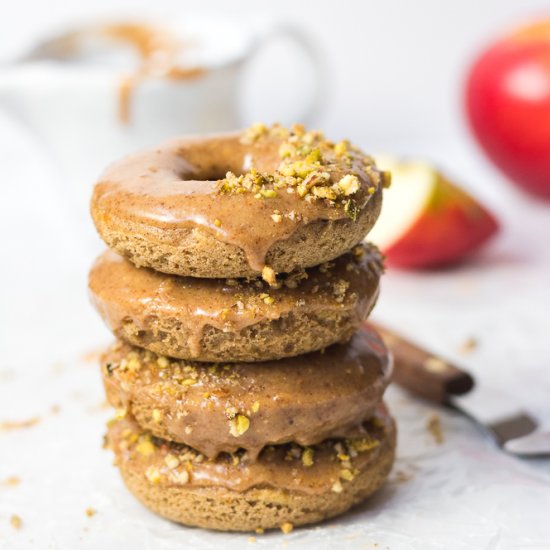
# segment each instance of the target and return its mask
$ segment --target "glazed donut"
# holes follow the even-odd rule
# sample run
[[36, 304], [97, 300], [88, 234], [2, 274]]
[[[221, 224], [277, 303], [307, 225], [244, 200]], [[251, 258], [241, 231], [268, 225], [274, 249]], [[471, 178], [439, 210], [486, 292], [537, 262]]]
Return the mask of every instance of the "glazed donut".
[[383, 484], [391, 469], [395, 454], [396, 433], [394, 421], [382, 405], [371, 420], [364, 425], [365, 438], [356, 440], [327, 440], [315, 446], [304, 448], [294, 444], [266, 447], [256, 462], [249, 462], [243, 452], [221, 455], [214, 460], [207, 459], [195, 450], [187, 446], [152, 437], [128, 417], [111, 422], [106, 441], [115, 453], [115, 461], [129, 490], [146, 506], [163, 517], [188, 525], [228, 531], [250, 531], [275, 528], [290, 529], [294, 526], [312, 523], [341, 514], [373, 493]]
[[254, 459], [266, 445], [293, 442], [308, 446], [333, 437], [362, 437], [360, 425], [373, 414], [389, 382], [391, 367], [387, 350], [377, 334], [370, 329], [364, 328], [357, 332], [349, 343], [333, 345], [326, 350], [275, 362], [237, 363], [226, 365], [178, 361], [120, 343], [116, 344], [102, 359], [102, 374], [108, 400], [114, 406], [131, 414], [141, 426], [157, 437], [186, 444], [213, 459], [221, 452], [234, 452], [241, 448], [247, 451], [250, 459]]
[[98, 232], [109, 247], [139, 266], [146, 266], [165, 273], [206, 278], [229, 278], [252, 277], [262, 273], [266, 280], [273, 281], [275, 274], [313, 266], [334, 259], [361, 241], [376, 221], [380, 211], [385, 174], [377, 170], [373, 161], [347, 142], [331, 143], [319, 132], [308, 132], [298, 125], [289, 130], [276, 126], [270, 128], [258, 125], [240, 133], [174, 140], [154, 150], [127, 157], [106, 170], [94, 188], [91, 211]]
[[376, 302], [383, 265], [379, 250], [372, 245], [358, 245], [332, 262], [279, 277], [277, 287], [273, 288], [259, 278], [251, 282], [240, 279], [203, 279], [165, 275], [146, 268], [137, 268], [110, 250], [99, 257], [90, 273], [89, 284], [92, 300], [99, 313], [116, 336], [132, 344], [160, 354], [183, 359], [214, 362], [272, 360], [311, 352], [350, 338], [358, 326], [367, 316]]

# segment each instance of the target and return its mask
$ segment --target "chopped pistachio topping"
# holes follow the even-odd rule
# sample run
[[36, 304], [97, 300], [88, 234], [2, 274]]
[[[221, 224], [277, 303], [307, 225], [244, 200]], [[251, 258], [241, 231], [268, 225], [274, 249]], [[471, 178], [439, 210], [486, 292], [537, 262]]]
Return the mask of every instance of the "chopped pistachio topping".
[[346, 293], [350, 285], [349, 281], [342, 279], [340, 279], [333, 284], [333, 293], [338, 303], [342, 303], [345, 299]]
[[262, 270], [262, 276], [263, 280], [267, 282], [270, 286], [272, 286], [276, 284], [276, 275], [274, 270], [270, 267], [266, 265]]
[[[241, 142], [245, 144], [255, 144], [267, 139], [279, 141], [278, 147], [279, 165], [272, 173], [258, 171], [253, 165], [245, 174], [237, 175], [232, 172], [227, 172], [226, 177], [217, 182], [217, 192], [235, 194], [250, 193], [257, 199], [268, 199], [276, 197], [279, 190], [285, 190], [290, 193], [294, 193], [308, 202], [323, 200], [328, 205], [334, 207], [344, 207], [346, 215], [355, 220], [360, 207], [357, 203], [358, 194], [361, 189], [361, 182], [370, 180], [377, 186], [382, 179], [374, 167], [374, 160], [364, 154], [345, 140], [335, 144], [327, 140], [320, 131], [308, 131], [301, 125], [295, 125], [288, 129], [276, 125], [269, 127], [263, 124], [256, 124], [243, 132]], [[280, 223], [284, 217], [281, 213], [275, 212], [271, 217], [275, 223]]]
[[252, 412], [257, 413], [260, 409], [260, 403], [259, 401], [255, 401], [252, 406]]
[[153, 454], [155, 450], [155, 447], [151, 440], [150, 436], [141, 436], [139, 439], [135, 449], [141, 456], [147, 457]]
[[239, 437], [245, 433], [249, 429], [250, 425], [250, 421], [247, 416], [238, 413], [235, 417], [230, 420], [230, 434], [235, 437]]
[[336, 493], [340, 493], [343, 491], [343, 487], [341, 482], [339, 481], [341, 480], [337, 480], [332, 486], [331, 490]]
[[344, 202], [344, 210], [346, 214], [351, 220], [355, 222], [357, 219], [359, 212], [359, 210], [355, 202], [351, 200], [347, 200], [349, 201]]
[[188, 471], [186, 470], [175, 470], [175, 469], [170, 471], [169, 476], [170, 480], [177, 484], [186, 484], [189, 482], [190, 476]]
[[169, 366], [169, 359], [163, 356], [159, 356], [157, 360], [158, 367], [165, 368]]
[[360, 439], [356, 439], [350, 440], [349, 444], [351, 448], [358, 452], [365, 452], [377, 447], [381, 444], [377, 439], [371, 438], [362, 438]]
[[180, 462], [179, 458], [173, 454], [169, 453], [165, 456], [164, 461], [168, 468], [173, 469], [177, 468], [179, 466]]
[[225, 416], [230, 420], [234, 419], [238, 412], [238, 410], [237, 408], [233, 406], [230, 406], [225, 409]]
[[345, 155], [348, 151], [349, 143], [347, 140], [343, 140], [338, 143], [334, 146], [334, 151], [336, 155], [336, 156], [340, 157]]
[[291, 461], [294, 460], [301, 459], [302, 452], [302, 448], [296, 444], [293, 443], [292, 442], [287, 450], [285, 457], [285, 460]]
[[371, 418], [369, 422], [373, 427], [381, 429], [385, 427], [385, 423], [384, 422], [381, 418], [375, 416]]
[[256, 123], [244, 131], [240, 141], [244, 144], [249, 144], [253, 143], [263, 136], [268, 133], [268, 129], [265, 124], [261, 123]]
[[360, 184], [359, 180], [356, 175], [347, 174], [339, 180], [338, 185], [344, 195], [347, 196], [355, 194], [359, 190]]
[[145, 472], [145, 476], [149, 482], [153, 483], [154, 484], [159, 484], [162, 478], [162, 476], [159, 469], [152, 465], [150, 466], [149, 466]]
[[355, 476], [354, 475], [350, 469], [345, 468], [340, 471], [340, 477], [345, 480], [348, 481], [349, 481], [353, 480]]
[[312, 448], [310, 447], [306, 447], [302, 453], [302, 463], [305, 467], [309, 467], [313, 465], [314, 461], [313, 456], [314, 456], [314, 452]]

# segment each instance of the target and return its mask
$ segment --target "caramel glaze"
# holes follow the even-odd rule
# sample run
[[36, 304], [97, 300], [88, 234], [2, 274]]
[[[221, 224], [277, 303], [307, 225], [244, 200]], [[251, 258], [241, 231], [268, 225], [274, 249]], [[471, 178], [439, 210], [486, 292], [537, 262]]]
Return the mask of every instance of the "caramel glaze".
[[117, 463], [128, 463], [135, 474], [142, 475], [155, 484], [166, 487], [184, 485], [190, 488], [207, 487], [221, 487], [234, 491], [243, 492], [254, 487], [267, 487], [313, 495], [343, 490], [346, 484], [383, 456], [391, 453], [395, 442], [395, 424], [382, 403], [372, 418], [363, 425], [364, 439], [355, 444], [347, 440], [327, 440], [310, 449], [311, 462], [304, 460], [304, 450], [296, 445], [269, 446], [264, 449], [257, 460], [249, 461], [244, 453], [223, 454], [214, 459], [207, 459], [189, 447], [154, 438], [145, 432], [129, 417], [111, 422], [108, 434], [108, 443], [115, 453]]
[[[125, 344], [118, 344], [102, 358], [102, 372], [105, 386], [111, 403], [132, 413], [154, 434], [161, 424], [163, 437], [189, 445], [209, 457], [215, 457], [221, 452], [233, 452], [241, 448], [246, 449], [250, 459], [254, 459], [266, 445], [292, 441], [303, 445], [315, 444], [329, 437], [364, 437], [361, 425], [373, 412], [389, 382], [392, 367], [386, 348], [376, 333], [367, 327], [359, 330], [348, 344], [336, 344], [323, 351], [277, 361], [226, 365], [159, 360], [157, 355]], [[250, 423], [244, 433], [235, 434], [232, 427], [236, 415], [244, 415]], [[154, 419], [154, 408], [161, 417]]]
[[[185, 228], [207, 231], [223, 242], [235, 245], [243, 250], [251, 269], [259, 273], [264, 268], [267, 252], [274, 243], [288, 238], [301, 226], [317, 220], [335, 220], [347, 218], [344, 209], [332, 206], [321, 200], [309, 202], [300, 198], [294, 193], [280, 192], [273, 198], [259, 199], [250, 193], [218, 195], [216, 188], [217, 181], [229, 171], [239, 175], [253, 167], [260, 172], [273, 173], [281, 163], [278, 152], [282, 140], [272, 138], [246, 144], [242, 143], [240, 133], [198, 138], [175, 140], [158, 149], [127, 157], [106, 170], [95, 187], [92, 199], [92, 214], [96, 222], [109, 221], [120, 227], [130, 223], [134, 227], [142, 226], [155, 233], [160, 241], [179, 246], [179, 237], [169, 231]], [[382, 188], [367, 174], [365, 166], [357, 156], [349, 168], [333, 171], [332, 177], [336, 180], [347, 173], [355, 173], [361, 182], [361, 187], [354, 197], [359, 209], [364, 208], [370, 197], [368, 188], [376, 187], [379, 193]], [[275, 209], [283, 214], [281, 222], [275, 224], [271, 217]], [[292, 218], [283, 215], [294, 212]]]
[[382, 257], [373, 245], [360, 246], [331, 262], [280, 279], [281, 288], [272, 288], [260, 279], [248, 282], [235, 280], [187, 278], [160, 274], [147, 268], [137, 268], [113, 252], [107, 252], [98, 258], [90, 273], [89, 284], [93, 304], [112, 331], [119, 335], [125, 322], [131, 320], [139, 330], [147, 330], [156, 318], [169, 318], [178, 322], [189, 335], [188, 340], [193, 357], [200, 357], [203, 333], [206, 327], [211, 326], [223, 331], [237, 333], [245, 328], [266, 320], [275, 320], [294, 311], [303, 311], [309, 314], [334, 311], [353, 311], [358, 325], [366, 317], [378, 295], [379, 279], [383, 269]]

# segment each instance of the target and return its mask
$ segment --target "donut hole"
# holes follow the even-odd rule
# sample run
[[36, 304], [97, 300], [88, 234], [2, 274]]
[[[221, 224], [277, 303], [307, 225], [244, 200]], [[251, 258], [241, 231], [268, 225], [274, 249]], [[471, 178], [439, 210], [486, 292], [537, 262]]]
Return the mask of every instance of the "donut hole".
[[184, 150], [178, 151], [178, 155], [184, 158], [189, 166], [180, 174], [181, 180], [208, 181], [216, 181], [225, 178], [227, 173], [231, 172], [238, 176], [243, 175], [248, 172], [253, 162], [251, 155], [240, 143], [235, 142], [235, 137], [206, 140], [202, 140], [186, 146]]
[[[231, 172], [238, 176], [242, 175], [246, 173], [242, 166], [238, 167], [228, 164], [207, 166], [200, 169], [192, 174], [193, 180], [198, 181], [217, 181], [225, 178], [227, 173]], [[189, 174], [182, 174], [181, 179], [189, 179]]]

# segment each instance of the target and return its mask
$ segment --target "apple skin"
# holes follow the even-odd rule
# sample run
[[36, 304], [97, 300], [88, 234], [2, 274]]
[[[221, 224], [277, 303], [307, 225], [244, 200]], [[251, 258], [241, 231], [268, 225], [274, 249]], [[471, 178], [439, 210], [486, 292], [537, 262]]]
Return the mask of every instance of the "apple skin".
[[495, 218], [473, 198], [446, 180], [441, 174], [437, 174], [437, 181], [434, 185], [433, 191], [425, 208], [420, 216], [407, 230], [403, 236], [383, 250], [388, 266], [404, 268], [425, 268], [444, 267], [456, 262], [479, 247], [498, 231], [499, 225]]
[[524, 27], [496, 42], [483, 53], [472, 66], [467, 80], [465, 94], [466, 110], [471, 127], [485, 153], [508, 178], [522, 188], [537, 196], [550, 199], [550, 18]]

